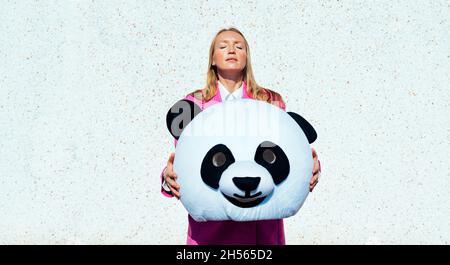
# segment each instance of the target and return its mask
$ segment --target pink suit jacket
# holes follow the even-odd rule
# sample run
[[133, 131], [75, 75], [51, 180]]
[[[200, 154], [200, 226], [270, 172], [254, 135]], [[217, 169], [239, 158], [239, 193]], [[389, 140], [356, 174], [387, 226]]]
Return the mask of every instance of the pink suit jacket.
[[[284, 227], [282, 219], [255, 221], [240, 222], [230, 221], [215, 221], [197, 222], [188, 214], [188, 227], [187, 244], [190, 245], [285, 245]], [[185, 99], [192, 101], [198, 105], [202, 110], [212, 105], [222, 102], [219, 90], [216, 84], [217, 87], [215, 96], [207, 102], [195, 98], [190, 94], [185, 97]], [[251, 99], [253, 97], [247, 93], [247, 85], [243, 81], [243, 98]], [[166, 197], [174, 197], [162, 188], [161, 191]], [[286, 106], [282, 103], [280, 106], [284, 111]], [[161, 181], [162, 179], [165, 168], [161, 174]]]

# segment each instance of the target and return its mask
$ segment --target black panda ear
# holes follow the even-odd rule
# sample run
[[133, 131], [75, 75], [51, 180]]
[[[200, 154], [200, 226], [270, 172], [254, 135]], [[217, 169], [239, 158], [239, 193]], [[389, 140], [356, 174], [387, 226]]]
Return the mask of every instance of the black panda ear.
[[317, 134], [315, 130], [311, 124], [302, 117], [296, 113], [292, 112], [287, 112], [296, 122], [301, 128], [305, 134], [310, 144], [314, 142], [317, 138]]
[[188, 100], [180, 100], [171, 107], [167, 113], [166, 118], [166, 124], [169, 131], [174, 138], [178, 140], [184, 128], [193, 120], [195, 116], [201, 112], [200, 107], [193, 102]]

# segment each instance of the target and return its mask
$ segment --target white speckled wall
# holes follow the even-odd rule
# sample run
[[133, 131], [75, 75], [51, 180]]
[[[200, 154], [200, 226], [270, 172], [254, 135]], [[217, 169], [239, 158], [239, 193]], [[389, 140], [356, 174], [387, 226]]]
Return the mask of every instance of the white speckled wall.
[[315, 145], [324, 169], [321, 181], [297, 215], [285, 220], [287, 244], [450, 244], [450, 1], [248, 1], [159, 1], [23, 1], [3, 1], [0, 13], [0, 244], [185, 244], [188, 217], [182, 205], [161, 195], [159, 175], [174, 145], [165, 127], [165, 113], [172, 103], [204, 84], [209, 44], [215, 33], [222, 27], [236, 26], [244, 33], [250, 44], [255, 75], [259, 83], [280, 92], [285, 98], [288, 109], [303, 114], [317, 129], [319, 137]]

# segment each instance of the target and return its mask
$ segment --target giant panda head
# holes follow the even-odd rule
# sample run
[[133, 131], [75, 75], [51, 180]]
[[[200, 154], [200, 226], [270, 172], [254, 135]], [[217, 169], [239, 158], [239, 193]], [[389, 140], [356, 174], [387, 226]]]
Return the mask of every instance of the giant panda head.
[[202, 111], [196, 104], [187, 100], [178, 101], [167, 113], [166, 122], [170, 133], [178, 140], [175, 153], [174, 170], [178, 176], [177, 180], [180, 185], [181, 201], [192, 217], [197, 221], [220, 220], [246, 221], [284, 218], [295, 214], [300, 208], [309, 192], [309, 181], [312, 174], [313, 161], [309, 144], [315, 141], [317, 135], [313, 127], [298, 114], [284, 111], [268, 103], [249, 99], [241, 99], [217, 104]]

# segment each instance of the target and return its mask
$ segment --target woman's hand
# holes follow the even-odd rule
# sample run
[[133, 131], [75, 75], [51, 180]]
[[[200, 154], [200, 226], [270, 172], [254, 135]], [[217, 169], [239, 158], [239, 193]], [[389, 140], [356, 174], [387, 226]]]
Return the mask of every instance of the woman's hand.
[[167, 185], [174, 196], [178, 199], [180, 199], [180, 195], [179, 191], [180, 187], [178, 183], [176, 182], [177, 176], [176, 174], [173, 170], [173, 165], [175, 154], [176, 153], [171, 153], [168, 160], [166, 169], [164, 175], [164, 179]]
[[313, 174], [310, 180], [310, 184], [309, 187], [311, 193], [317, 184], [319, 180], [320, 172], [320, 162], [319, 162], [317, 154], [314, 148], [311, 148], [312, 152], [313, 162], [314, 160], [313, 169]]

